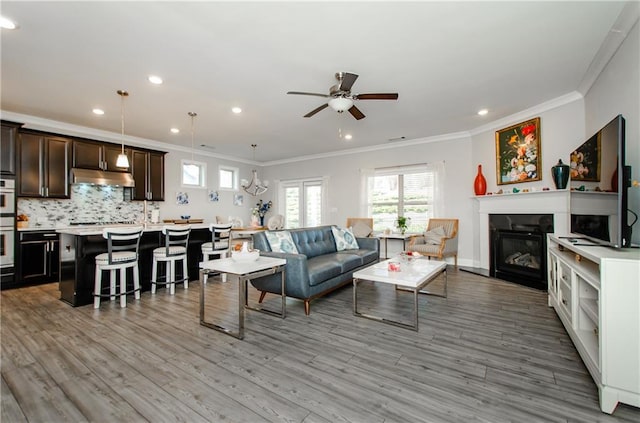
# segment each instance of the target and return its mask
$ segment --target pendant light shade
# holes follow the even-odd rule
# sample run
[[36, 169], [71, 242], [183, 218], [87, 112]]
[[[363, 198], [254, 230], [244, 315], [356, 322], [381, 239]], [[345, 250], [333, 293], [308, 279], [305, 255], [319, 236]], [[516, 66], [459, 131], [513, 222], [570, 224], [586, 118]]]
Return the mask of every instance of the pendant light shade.
[[[241, 180], [241, 185], [244, 191], [253, 196], [257, 196], [265, 193], [268, 189], [268, 181], [261, 181], [258, 177], [257, 170], [253, 169], [252, 172], [252, 176], [251, 181], [244, 179]], [[258, 144], [252, 144], [254, 162], [255, 160], [255, 150]]]
[[118, 90], [117, 92], [121, 99], [121, 152], [118, 156], [116, 162], [116, 166], [122, 168], [129, 168], [129, 160], [127, 156], [124, 151], [124, 125], [125, 127], [124, 118], [124, 99], [129, 95], [127, 91], [123, 90]]

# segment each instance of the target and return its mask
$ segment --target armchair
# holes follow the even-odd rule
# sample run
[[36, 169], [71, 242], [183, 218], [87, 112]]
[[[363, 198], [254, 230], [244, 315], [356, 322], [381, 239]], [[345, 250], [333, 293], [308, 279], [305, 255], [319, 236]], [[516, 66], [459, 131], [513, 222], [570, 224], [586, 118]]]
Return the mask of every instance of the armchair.
[[433, 218], [429, 220], [427, 230], [423, 235], [412, 237], [408, 247], [410, 251], [416, 251], [423, 255], [437, 258], [442, 261], [444, 257], [450, 256], [454, 256], [454, 263], [457, 269], [458, 231], [458, 219], [437, 219]]

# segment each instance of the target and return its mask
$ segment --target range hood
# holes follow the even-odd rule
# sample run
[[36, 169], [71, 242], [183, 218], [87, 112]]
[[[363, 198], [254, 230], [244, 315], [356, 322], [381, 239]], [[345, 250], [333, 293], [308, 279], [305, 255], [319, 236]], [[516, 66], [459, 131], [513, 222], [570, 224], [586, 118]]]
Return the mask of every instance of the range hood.
[[131, 173], [95, 170], [76, 168], [72, 168], [71, 173], [71, 183], [74, 184], [84, 184], [83, 183], [96, 185], [111, 186], [134, 187], [135, 183]]

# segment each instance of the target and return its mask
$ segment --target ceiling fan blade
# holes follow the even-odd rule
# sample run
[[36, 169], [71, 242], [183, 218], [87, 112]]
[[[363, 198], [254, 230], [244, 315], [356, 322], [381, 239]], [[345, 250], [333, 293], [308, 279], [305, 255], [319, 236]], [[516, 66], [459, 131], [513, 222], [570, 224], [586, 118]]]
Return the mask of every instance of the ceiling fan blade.
[[368, 94], [362, 94], [354, 95], [353, 98], [359, 100], [397, 100], [398, 98], [398, 94], [396, 93], [370, 93]]
[[311, 117], [320, 111], [328, 107], [328, 103], [325, 103], [325, 104], [318, 107], [305, 115], [303, 116], [306, 118]]
[[314, 93], [306, 92], [290, 91], [286, 93], [288, 94], [297, 95], [306, 95], [323, 97], [327, 98], [331, 96], [327, 94]]
[[358, 75], [357, 74], [347, 73], [346, 72], [342, 74], [342, 79], [339, 87], [340, 91], [350, 91], [352, 86], [358, 77]]
[[356, 120], [359, 120], [365, 118], [365, 115], [354, 105], [348, 110]]

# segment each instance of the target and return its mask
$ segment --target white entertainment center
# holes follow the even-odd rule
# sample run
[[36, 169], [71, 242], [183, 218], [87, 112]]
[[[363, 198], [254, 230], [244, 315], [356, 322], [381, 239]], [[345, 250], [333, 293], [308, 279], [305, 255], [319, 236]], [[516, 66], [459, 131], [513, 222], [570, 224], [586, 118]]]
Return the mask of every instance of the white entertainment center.
[[591, 243], [577, 239], [573, 240], [548, 234], [548, 302], [555, 310], [566, 329], [599, 390], [600, 407], [603, 412], [612, 414], [619, 402], [640, 407], [640, 249], [614, 249], [609, 247], [585, 245]]

